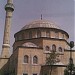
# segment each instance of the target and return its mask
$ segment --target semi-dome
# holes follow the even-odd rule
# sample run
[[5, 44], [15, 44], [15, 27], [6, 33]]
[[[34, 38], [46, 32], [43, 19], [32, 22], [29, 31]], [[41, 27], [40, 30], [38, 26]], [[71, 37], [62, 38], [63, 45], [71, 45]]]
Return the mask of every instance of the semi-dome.
[[47, 20], [37, 20], [35, 21], [34, 21], [26, 25], [21, 29], [23, 30], [33, 28], [39, 28], [37, 27], [44, 28], [52, 28], [59, 29], [61, 28], [54, 23]]

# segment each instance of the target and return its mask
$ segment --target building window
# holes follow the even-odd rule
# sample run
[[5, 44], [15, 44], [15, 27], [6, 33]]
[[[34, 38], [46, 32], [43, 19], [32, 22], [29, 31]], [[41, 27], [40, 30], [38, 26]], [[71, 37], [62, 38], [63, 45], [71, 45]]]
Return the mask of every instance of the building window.
[[50, 31], [48, 31], [50, 30], [46, 31], [46, 37], [50, 37]]
[[33, 38], [32, 37], [32, 32], [30, 30], [29, 35], [29, 39]]
[[24, 39], [24, 35], [25, 36], [23, 31], [22, 34], [22, 39]]
[[32, 75], [36, 75], [38, 74], [34, 74]]
[[9, 73], [4, 73], [4, 75], [9, 75]]
[[41, 37], [41, 31], [39, 29], [37, 32], [37, 37]]
[[52, 51], [56, 52], [56, 45], [54, 43], [52, 46]]
[[58, 48], [59, 52], [62, 52], [62, 48], [60, 47]]
[[38, 63], [38, 59], [37, 56], [34, 56], [33, 59], [33, 64], [37, 64]]
[[22, 35], [21, 33], [18, 37], [19, 40], [22, 40]]
[[29, 75], [27, 73], [23, 73], [23, 75]]
[[18, 36], [16, 36], [15, 39], [16, 42], [18, 40]]
[[48, 51], [50, 50], [49, 46], [46, 46], [45, 50]]
[[55, 32], [55, 38], [59, 38], [59, 33], [57, 32]]
[[24, 63], [28, 63], [28, 56], [26, 54], [24, 57]]
[[62, 33], [62, 39], [64, 39], [64, 33]]
[[46, 75], [48, 74], [43, 74]]

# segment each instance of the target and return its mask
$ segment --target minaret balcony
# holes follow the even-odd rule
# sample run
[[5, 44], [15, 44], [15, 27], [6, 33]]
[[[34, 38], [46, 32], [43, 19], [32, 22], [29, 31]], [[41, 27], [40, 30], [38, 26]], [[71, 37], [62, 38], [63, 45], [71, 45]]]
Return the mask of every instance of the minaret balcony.
[[14, 11], [14, 5], [11, 3], [7, 3], [5, 6], [5, 10], [9, 10]]

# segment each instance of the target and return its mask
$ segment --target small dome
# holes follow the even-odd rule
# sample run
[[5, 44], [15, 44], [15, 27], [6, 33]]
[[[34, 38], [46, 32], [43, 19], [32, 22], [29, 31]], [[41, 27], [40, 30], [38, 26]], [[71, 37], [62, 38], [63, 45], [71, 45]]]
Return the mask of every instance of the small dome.
[[60, 29], [60, 27], [55, 24], [56, 23], [50, 22], [47, 20], [36, 20], [38, 21], [34, 21], [26, 25], [21, 29], [23, 30], [33, 28], [39, 28], [37, 27], [44, 28], [42, 27], [47, 28], [51, 28]]
[[25, 43], [21, 46], [30, 47], [39, 47], [37, 45], [31, 42], [26, 42], [28, 43]]

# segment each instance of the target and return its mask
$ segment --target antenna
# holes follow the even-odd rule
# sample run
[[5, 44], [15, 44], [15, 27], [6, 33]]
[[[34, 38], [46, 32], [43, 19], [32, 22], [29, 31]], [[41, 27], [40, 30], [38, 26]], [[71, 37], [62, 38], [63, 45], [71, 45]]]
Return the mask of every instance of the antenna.
[[42, 19], [42, 13], [41, 15], [41, 21]]

